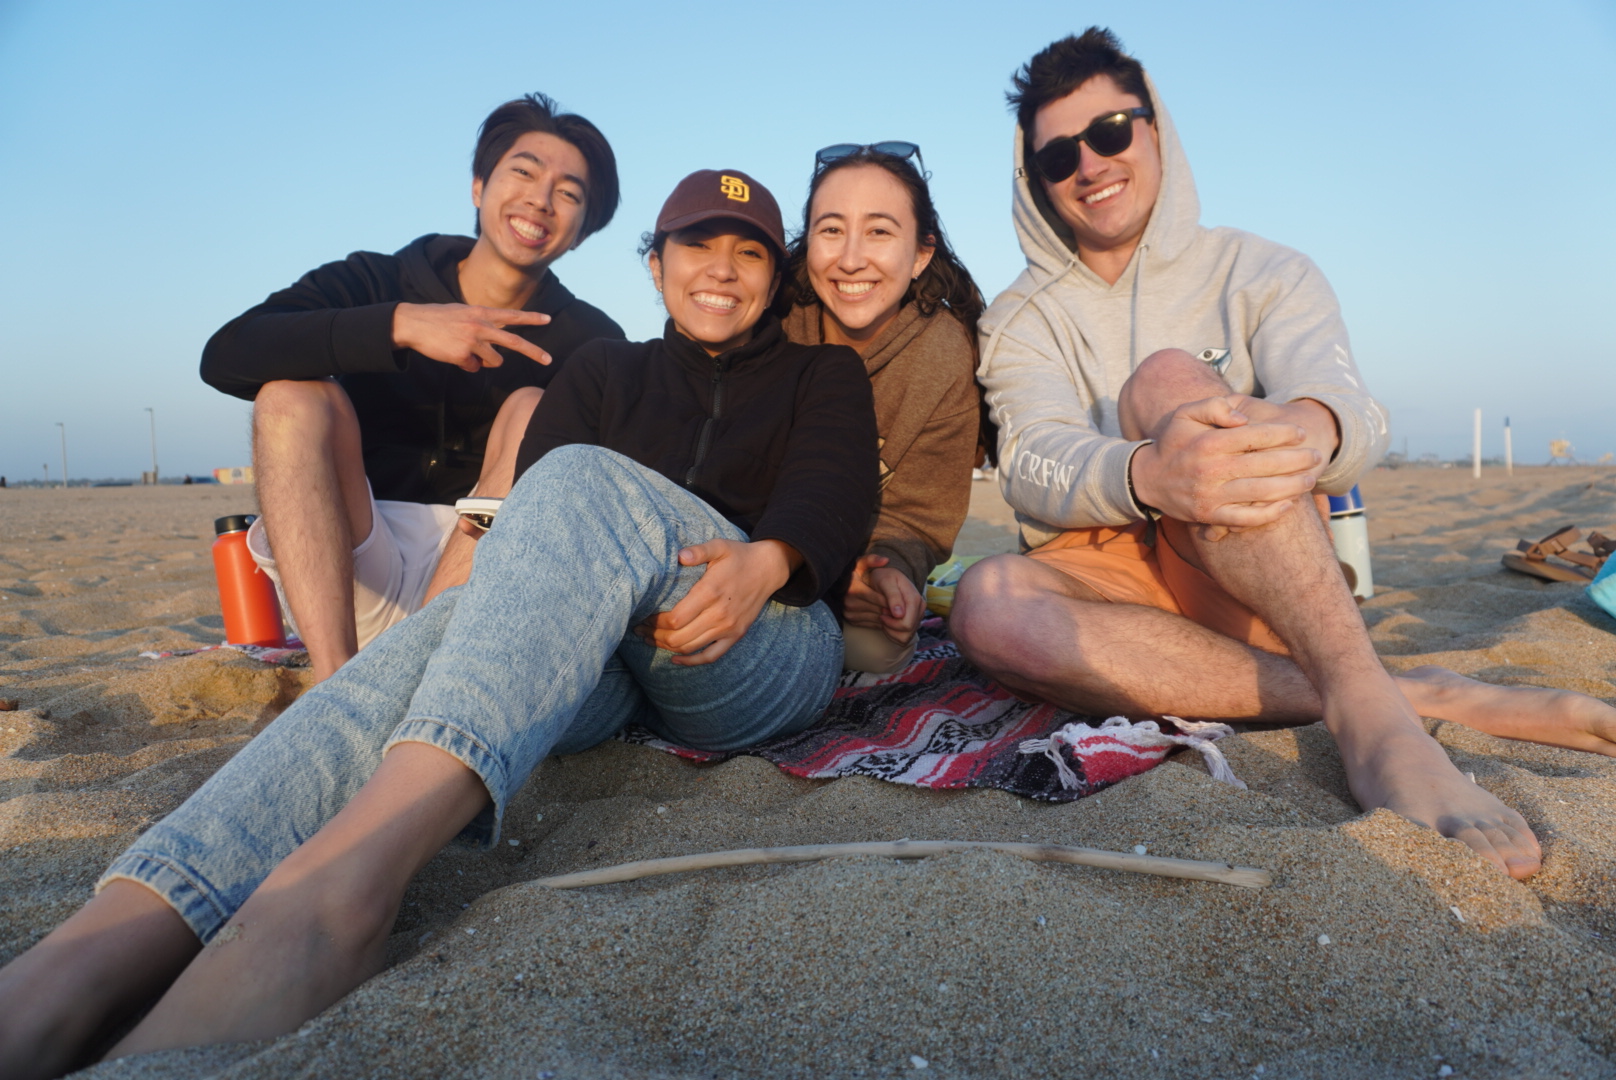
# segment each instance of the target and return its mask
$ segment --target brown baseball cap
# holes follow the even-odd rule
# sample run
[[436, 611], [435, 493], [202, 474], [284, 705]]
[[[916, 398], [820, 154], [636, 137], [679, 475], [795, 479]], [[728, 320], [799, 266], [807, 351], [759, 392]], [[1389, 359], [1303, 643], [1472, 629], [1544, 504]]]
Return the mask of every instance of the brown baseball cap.
[[744, 221], [757, 229], [775, 246], [777, 255], [784, 257], [786, 246], [782, 216], [777, 201], [765, 186], [738, 170], [700, 170], [685, 177], [668, 197], [656, 221], [656, 233], [671, 232], [713, 219], [726, 218]]

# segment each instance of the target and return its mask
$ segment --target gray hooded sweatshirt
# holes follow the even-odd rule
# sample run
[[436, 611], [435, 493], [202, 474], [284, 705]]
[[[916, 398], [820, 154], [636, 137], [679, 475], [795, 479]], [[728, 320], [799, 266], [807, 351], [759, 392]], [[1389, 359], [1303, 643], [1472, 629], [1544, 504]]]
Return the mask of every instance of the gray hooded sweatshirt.
[[1064, 222], [1038, 205], [1022, 165], [1024, 133], [1017, 127], [1013, 147], [1014, 223], [1028, 267], [980, 319], [981, 360], [978, 372], [999, 431], [1001, 489], [1020, 519], [1023, 544], [1036, 547], [1069, 528], [1127, 525], [1147, 516], [1129, 492], [1128, 472], [1132, 455], [1146, 443], [1123, 440], [1117, 414], [1117, 394], [1131, 373], [1151, 352], [1170, 347], [1227, 361], [1222, 373], [1236, 392], [1287, 402], [1308, 397], [1330, 408], [1340, 425], [1340, 448], [1320, 477], [1319, 490], [1342, 494], [1384, 453], [1389, 438], [1388, 413], [1368, 393], [1353, 358], [1337, 299], [1319, 269], [1303, 254], [1243, 231], [1202, 227], [1193, 176], [1169, 114], [1151, 84], [1163, 169], [1161, 191], [1140, 243], [1124, 273], [1113, 286], [1080, 262]]

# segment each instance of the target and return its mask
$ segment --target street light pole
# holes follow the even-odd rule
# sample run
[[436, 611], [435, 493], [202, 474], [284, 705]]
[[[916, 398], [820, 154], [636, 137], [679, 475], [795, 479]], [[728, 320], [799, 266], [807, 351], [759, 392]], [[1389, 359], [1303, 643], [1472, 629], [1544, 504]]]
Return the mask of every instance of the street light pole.
[[158, 483], [158, 468], [155, 429], [155, 415], [153, 407], [145, 407], [150, 417], [152, 462], [152, 482], [154, 486]]
[[65, 434], [65, 425], [62, 421], [55, 424], [61, 429], [62, 486], [62, 489], [66, 491], [68, 474], [66, 453]]

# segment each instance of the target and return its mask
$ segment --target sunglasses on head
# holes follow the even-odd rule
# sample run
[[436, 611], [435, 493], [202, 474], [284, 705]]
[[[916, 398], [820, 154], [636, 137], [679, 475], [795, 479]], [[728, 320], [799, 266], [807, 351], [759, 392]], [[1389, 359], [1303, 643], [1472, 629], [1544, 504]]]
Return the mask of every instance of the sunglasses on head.
[[825, 147], [817, 151], [815, 156], [816, 170], [824, 168], [834, 162], [866, 150], [906, 160], [911, 157], [916, 158], [924, 169], [923, 159], [918, 145], [905, 141], [885, 141], [872, 144], [837, 144]]
[[1080, 142], [1087, 142], [1094, 153], [1104, 157], [1112, 157], [1128, 149], [1133, 141], [1133, 118], [1138, 117], [1150, 119], [1153, 112], [1147, 107], [1136, 107], [1097, 117], [1081, 133], [1054, 138], [1032, 156], [1041, 178], [1051, 183], [1063, 182], [1078, 170], [1080, 159]]

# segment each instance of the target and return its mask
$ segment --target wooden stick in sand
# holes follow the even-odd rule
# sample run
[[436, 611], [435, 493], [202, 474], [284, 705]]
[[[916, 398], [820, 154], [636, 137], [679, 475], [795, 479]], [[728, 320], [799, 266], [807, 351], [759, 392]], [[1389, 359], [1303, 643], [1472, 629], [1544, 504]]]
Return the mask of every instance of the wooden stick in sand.
[[1272, 883], [1272, 875], [1265, 870], [1215, 862], [1160, 857], [1053, 844], [959, 841], [902, 841], [875, 842], [740, 849], [669, 858], [636, 861], [605, 868], [537, 879], [532, 884], [560, 890], [628, 881], [653, 876], [727, 866], [811, 862], [833, 857], [867, 855], [906, 859], [977, 850], [994, 850], [1034, 861], [1058, 862], [1156, 875], [1218, 882], [1245, 888], [1264, 888]]

